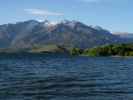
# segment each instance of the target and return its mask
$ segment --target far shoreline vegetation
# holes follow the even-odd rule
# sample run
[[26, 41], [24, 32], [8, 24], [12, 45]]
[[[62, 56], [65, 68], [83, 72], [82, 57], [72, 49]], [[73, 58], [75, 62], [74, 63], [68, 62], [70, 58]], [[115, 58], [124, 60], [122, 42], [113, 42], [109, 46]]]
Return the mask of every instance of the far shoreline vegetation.
[[73, 55], [77, 55], [90, 56], [95, 56], [93, 57], [98, 56], [133, 56], [133, 44], [109, 44], [111, 45], [106, 45], [93, 48], [91, 48], [83, 50], [78, 48], [74, 48], [71, 50], [71, 54]]
[[83, 49], [77, 48], [65, 48], [61, 46], [54, 45], [50, 45], [40, 46], [42, 45], [38, 46], [35, 46], [31, 48], [27, 48], [19, 49], [10, 48], [0, 49], [0, 53], [3, 54], [18, 54], [22, 53], [21, 54], [25, 53], [36, 54], [54, 53], [63, 53], [74, 56], [88, 56], [92, 57], [111, 56], [133, 56], [133, 44], [129, 43], [131, 44], [111, 44], [107, 45], [99, 46], [92, 48]]

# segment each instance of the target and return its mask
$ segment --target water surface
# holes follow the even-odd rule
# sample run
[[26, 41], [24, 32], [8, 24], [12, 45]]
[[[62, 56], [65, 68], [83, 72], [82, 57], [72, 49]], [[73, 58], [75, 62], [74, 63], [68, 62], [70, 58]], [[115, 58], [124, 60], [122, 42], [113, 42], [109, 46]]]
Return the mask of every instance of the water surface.
[[57, 54], [1, 54], [0, 57], [0, 100], [133, 100], [133, 58], [131, 57], [124, 58], [120, 57], [79, 57], [77, 56], [73, 57], [65, 55]]

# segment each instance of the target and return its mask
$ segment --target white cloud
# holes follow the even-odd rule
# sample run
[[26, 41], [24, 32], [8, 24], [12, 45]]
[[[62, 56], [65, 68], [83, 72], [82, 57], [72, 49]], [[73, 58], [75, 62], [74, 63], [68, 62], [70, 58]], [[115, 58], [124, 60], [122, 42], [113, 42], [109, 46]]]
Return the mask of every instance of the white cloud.
[[45, 16], [63, 16], [64, 14], [63, 13], [53, 12], [47, 10], [37, 9], [25, 9], [23, 10], [30, 14], [34, 15]]

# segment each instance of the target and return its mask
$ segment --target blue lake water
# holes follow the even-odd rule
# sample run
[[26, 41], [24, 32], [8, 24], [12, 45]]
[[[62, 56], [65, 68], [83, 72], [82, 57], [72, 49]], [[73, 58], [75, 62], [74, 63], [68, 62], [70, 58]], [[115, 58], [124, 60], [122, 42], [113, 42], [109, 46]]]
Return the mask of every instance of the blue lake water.
[[80, 57], [76, 56], [74, 57], [65, 55], [57, 54], [1, 54], [0, 57], [0, 100], [133, 100], [133, 58], [131, 57], [121, 58], [123, 57]]

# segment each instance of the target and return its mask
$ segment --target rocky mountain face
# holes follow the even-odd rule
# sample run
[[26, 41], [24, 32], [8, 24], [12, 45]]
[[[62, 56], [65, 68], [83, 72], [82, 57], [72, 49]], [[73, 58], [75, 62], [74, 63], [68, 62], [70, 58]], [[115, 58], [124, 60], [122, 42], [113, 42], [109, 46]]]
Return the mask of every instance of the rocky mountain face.
[[76, 21], [70, 21], [66, 20], [59, 23], [52, 23], [48, 21], [40, 22], [33, 20], [28, 20], [30, 21], [20, 22], [19, 22], [15, 24], [10, 24], [0, 25], [0, 48], [29, 48], [38, 45], [57, 45], [68, 48], [74, 47], [81, 48], [88, 48], [97, 46], [102, 45], [109, 44], [125, 42], [123, 41], [125, 40], [117, 35], [115, 35], [111, 34], [110, 32], [98, 26], [94, 27], [90, 26], [88, 26], [80, 22]]

